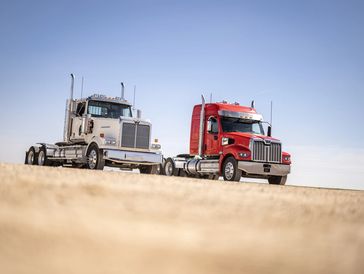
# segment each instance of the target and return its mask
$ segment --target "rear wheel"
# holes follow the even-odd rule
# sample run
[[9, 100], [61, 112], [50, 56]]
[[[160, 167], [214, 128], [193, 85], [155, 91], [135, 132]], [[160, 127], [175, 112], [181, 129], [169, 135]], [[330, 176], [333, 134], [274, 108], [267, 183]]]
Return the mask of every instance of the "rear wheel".
[[175, 175], [176, 171], [175, 164], [174, 166], [174, 161], [170, 158], [168, 158], [165, 162], [163, 168], [163, 174], [165, 174], [167, 176], [171, 176]]
[[98, 148], [97, 144], [94, 143], [89, 146], [86, 156], [87, 156], [87, 168], [93, 170], [103, 170], [105, 164], [105, 160], [103, 158], [102, 151]]
[[229, 157], [224, 161], [222, 170], [223, 176], [225, 181], [236, 181], [236, 182], [240, 181], [242, 173], [242, 171], [238, 169], [238, 164], [235, 158], [233, 157]]
[[280, 185], [285, 185], [287, 178], [287, 176], [272, 176], [268, 178], [268, 180], [269, 184]]
[[43, 147], [41, 147], [38, 154], [37, 160], [37, 164], [40, 166], [50, 166], [51, 164], [47, 157], [46, 153], [46, 149]]
[[145, 166], [140, 166], [139, 169], [141, 174], [157, 174], [158, 172], [158, 167], [159, 169], [158, 165], [147, 165]]
[[38, 155], [36, 155], [34, 147], [31, 147], [26, 154], [25, 164], [31, 165], [35, 165], [36, 163], [37, 158], [36, 156]]

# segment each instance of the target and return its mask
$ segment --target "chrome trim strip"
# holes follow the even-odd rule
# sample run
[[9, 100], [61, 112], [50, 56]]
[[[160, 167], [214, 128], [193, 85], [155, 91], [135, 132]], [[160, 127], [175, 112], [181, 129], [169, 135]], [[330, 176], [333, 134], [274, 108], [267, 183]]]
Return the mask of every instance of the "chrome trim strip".
[[123, 151], [117, 150], [108, 149], [104, 149], [104, 159], [106, 160], [129, 163], [130, 162], [139, 163], [160, 164], [162, 163], [163, 157], [161, 154], [154, 153], [140, 152]]

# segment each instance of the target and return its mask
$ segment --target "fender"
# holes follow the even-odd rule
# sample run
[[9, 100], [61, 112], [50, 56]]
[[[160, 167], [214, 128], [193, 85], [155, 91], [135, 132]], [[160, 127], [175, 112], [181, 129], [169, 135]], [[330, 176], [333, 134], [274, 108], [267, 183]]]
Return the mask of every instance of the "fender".
[[[241, 159], [241, 158], [238, 154], [238, 153], [245, 152], [249, 153], [250, 156], [250, 151], [249, 147], [245, 146], [241, 144], [231, 144], [233, 145], [228, 145], [223, 147], [223, 153], [222, 155], [224, 159], [225, 157], [225, 156], [229, 154], [234, 156], [236, 160], [237, 159]], [[251, 156], [248, 157], [250, 158], [244, 158], [244, 160], [251, 160]]]
[[103, 139], [98, 136], [93, 136], [90, 142], [88, 143], [86, 148], [85, 153], [87, 153], [89, 147], [92, 143], [96, 143], [99, 148], [102, 147]]
[[[221, 157], [219, 162], [220, 170], [222, 169], [222, 165], [224, 161], [227, 157], [232, 156], [237, 160], [250, 160], [251, 158], [250, 150], [248, 147], [241, 144], [230, 144], [232, 145], [223, 146], [222, 153]], [[245, 152], [249, 153], [249, 158], [241, 158], [238, 154], [238, 153], [242, 153], [240, 152]]]

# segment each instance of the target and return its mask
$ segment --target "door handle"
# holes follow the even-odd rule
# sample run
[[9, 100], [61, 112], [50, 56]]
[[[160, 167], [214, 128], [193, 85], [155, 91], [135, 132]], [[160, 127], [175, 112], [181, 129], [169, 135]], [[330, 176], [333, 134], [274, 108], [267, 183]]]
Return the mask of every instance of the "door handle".
[[214, 135], [214, 140], [218, 140], [218, 136], [216, 135]]

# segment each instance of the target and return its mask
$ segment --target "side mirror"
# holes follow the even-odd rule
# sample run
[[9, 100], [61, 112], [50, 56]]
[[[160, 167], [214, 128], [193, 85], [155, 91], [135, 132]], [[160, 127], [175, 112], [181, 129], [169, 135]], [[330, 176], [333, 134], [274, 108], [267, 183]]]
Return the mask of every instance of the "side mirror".
[[137, 111], [137, 118], [140, 119], [141, 119], [142, 113], [142, 112], [139, 108]]
[[209, 120], [207, 122], [207, 132], [210, 133], [211, 133], [212, 129], [212, 122], [213, 121]]
[[81, 130], [81, 134], [87, 134], [89, 131], [89, 123], [91, 116], [90, 114], [84, 114], [82, 118]]
[[267, 136], [271, 137], [272, 129], [271, 125], [270, 127], [269, 125], [268, 128]]

